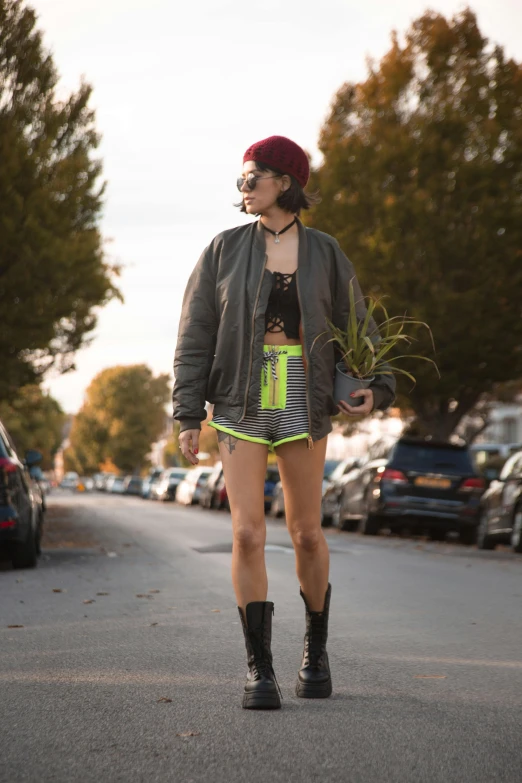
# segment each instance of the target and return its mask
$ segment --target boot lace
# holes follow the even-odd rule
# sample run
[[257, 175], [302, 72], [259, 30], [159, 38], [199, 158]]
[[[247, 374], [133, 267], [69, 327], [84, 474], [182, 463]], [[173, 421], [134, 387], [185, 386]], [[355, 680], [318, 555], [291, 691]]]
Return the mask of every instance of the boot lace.
[[324, 661], [325, 646], [323, 640], [324, 619], [321, 613], [314, 614], [309, 615], [309, 625], [305, 637], [305, 666], [313, 668], [319, 668], [323, 665]]
[[273, 678], [281, 698], [282, 699], [283, 695], [275, 674], [275, 672], [269, 656], [264, 647], [259, 648], [257, 644], [252, 643], [253, 655], [253, 659], [250, 664], [251, 670], [255, 679], [259, 679], [265, 676]]

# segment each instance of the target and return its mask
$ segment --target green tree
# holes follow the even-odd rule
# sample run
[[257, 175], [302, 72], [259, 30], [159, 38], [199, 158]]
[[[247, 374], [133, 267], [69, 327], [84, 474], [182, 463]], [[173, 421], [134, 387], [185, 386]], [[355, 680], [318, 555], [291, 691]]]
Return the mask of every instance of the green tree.
[[43, 459], [40, 467], [45, 470], [52, 469], [54, 462], [54, 456], [62, 442], [62, 434], [66, 416], [57, 401], [37, 385], [30, 385], [20, 389], [16, 397], [12, 402], [0, 401], [0, 419], [7, 429], [15, 444], [18, 452], [22, 457], [27, 449], [36, 449], [43, 453]]
[[501, 46], [491, 46], [478, 28], [475, 16], [468, 8], [450, 20], [432, 11], [415, 20], [402, 46], [394, 32], [390, 49], [378, 65], [370, 61], [367, 79], [360, 83], [346, 83], [336, 95], [318, 144], [325, 159], [313, 173], [311, 185], [319, 189], [323, 200], [311, 213], [306, 222], [336, 236], [357, 270], [364, 292], [374, 297], [390, 295], [384, 302], [393, 315], [405, 313], [432, 326], [436, 349], [434, 357], [427, 333], [418, 330], [412, 352], [435, 358], [442, 377], [440, 381], [428, 363], [403, 362], [418, 379], [414, 390], [406, 379], [398, 378], [399, 405], [415, 410], [417, 430], [447, 439], [483, 394], [499, 383], [522, 377], [522, 219], [522, 66], [506, 57]]
[[93, 380], [87, 390], [84, 404], [74, 419], [70, 435], [70, 449], [66, 451], [67, 466], [75, 465], [79, 473], [91, 473], [99, 469], [101, 463], [109, 459], [124, 473], [140, 473], [152, 444], [159, 437], [165, 425], [165, 406], [169, 398], [170, 390], [169, 376], [165, 374], [154, 377], [147, 365], [133, 365], [108, 368], [99, 373]]
[[100, 142], [94, 126], [94, 113], [88, 104], [92, 89], [85, 83], [63, 102], [56, 98], [57, 73], [51, 56], [43, 47], [41, 33], [35, 28], [36, 14], [20, 0], [0, 0], [0, 300], [2, 304], [2, 328], [0, 332], [0, 399], [13, 398], [22, 385], [34, 382], [52, 365], [63, 372], [73, 367], [74, 355], [96, 325], [95, 308], [120, 295], [112, 281], [119, 268], [106, 263], [98, 223], [102, 206], [104, 186], [100, 181], [101, 162], [92, 155]]

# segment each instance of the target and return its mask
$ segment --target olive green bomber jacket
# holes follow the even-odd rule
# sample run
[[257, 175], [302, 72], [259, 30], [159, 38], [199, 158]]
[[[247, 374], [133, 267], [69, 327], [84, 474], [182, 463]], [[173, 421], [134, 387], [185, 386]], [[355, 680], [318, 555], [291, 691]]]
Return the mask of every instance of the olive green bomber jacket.
[[[174, 362], [175, 382], [173, 392], [174, 419], [180, 422], [180, 431], [199, 428], [206, 417], [205, 400], [214, 405], [214, 412], [236, 423], [257, 411], [265, 329], [265, 312], [273, 278], [266, 268], [265, 233], [259, 221], [221, 232], [206, 248], [191, 274], [184, 295]], [[332, 430], [330, 417], [338, 412], [332, 396], [335, 365], [340, 357], [326, 334], [320, 337], [312, 348], [315, 338], [327, 329], [326, 318], [342, 328], [346, 328], [349, 312], [349, 282], [353, 279], [358, 318], [364, 318], [366, 309], [352, 263], [344, 255], [335, 239], [298, 221], [299, 242], [297, 281], [303, 331], [303, 345], [306, 362], [308, 412], [312, 441], [319, 440]], [[393, 375], [377, 374], [370, 387], [373, 391], [375, 409], [385, 410], [394, 402], [396, 381]]]

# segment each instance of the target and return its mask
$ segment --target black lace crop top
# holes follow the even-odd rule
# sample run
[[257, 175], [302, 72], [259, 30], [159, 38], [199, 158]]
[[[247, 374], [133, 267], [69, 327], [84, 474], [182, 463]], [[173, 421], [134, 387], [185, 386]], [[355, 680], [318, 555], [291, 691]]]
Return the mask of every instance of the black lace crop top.
[[265, 331], [271, 333], [277, 333], [284, 332], [288, 338], [299, 339], [300, 312], [297, 288], [296, 273], [286, 274], [278, 272], [273, 272], [273, 283], [268, 302], [265, 315]]

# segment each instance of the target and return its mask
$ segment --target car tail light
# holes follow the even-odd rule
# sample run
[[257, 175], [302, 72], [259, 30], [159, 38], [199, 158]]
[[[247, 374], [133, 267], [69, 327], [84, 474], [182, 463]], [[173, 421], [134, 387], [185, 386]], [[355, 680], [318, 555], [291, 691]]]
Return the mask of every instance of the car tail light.
[[6, 474], [11, 473], [15, 473], [17, 470], [17, 465], [14, 461], [9, 458], [5, 457], [0, 457], [0, 467]]
[[481, 491], [485, 489], [485, 481], [483, 478], [475, 477], [473, 478], [468, 478], [463, 481], [459, 489], [461, 491], [470, 492], [477, 491]]
[[16, 520], [12, 519], [8, 519], [10, 520], [5, 520], [0, 522], [0, 529], [4, 529], [13, 528], [16, 524]]
[[405, 474], [401, 471], [396, 470], [387, 468], [380, 475], [380, 480], [385, 480], [393, 482], [391, 483], [401, 484], [408, 483], [408, 480]]

